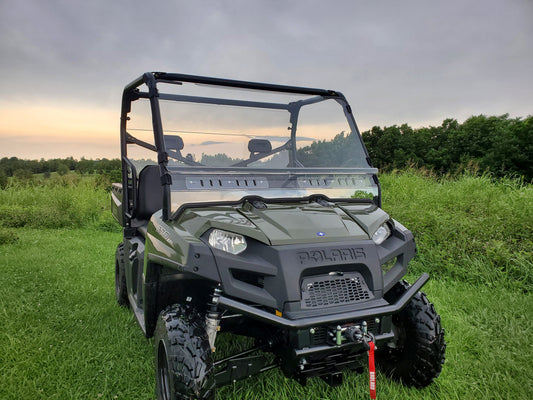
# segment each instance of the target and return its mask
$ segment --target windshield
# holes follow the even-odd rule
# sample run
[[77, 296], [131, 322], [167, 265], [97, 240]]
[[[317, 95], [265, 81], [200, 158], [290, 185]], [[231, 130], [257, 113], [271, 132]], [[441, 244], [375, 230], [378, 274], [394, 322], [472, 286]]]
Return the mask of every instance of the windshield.
[[231, 106], [196, 104], [180, 104], [179, 114], [174, 109], [178, 104], [166, 102], [161, 104], [161, 110], [167, 151], [176, 164], [183, 164], [195, 166], [264, 168], [311, 167], [331, 168], [338, 167], [367, 167], [365, 154], [359, 141], [354, 137], [340, 106], [334, 99], [328, 99], [301, 109], [296, 127], [290, 122], [291, 116], [287, 110], [257, 109]]
[[[305, 197], [314, 194], [322, 194], [330, 198], [371, 197], [378, 196], [378, 189], [372, 178], [374, 171], [369, 165], [361, 139], [347, 105], [342, 97], [278, 93], [255, 90], [246, 90], [187, 83], [174, 84], [160, 84], [158, 104], [165, 149], [168, 156], [168, 167], [172, 176], [172, 192], [183, 192], [172, 196], [173, 209], [188, 201], [237, 200], [248, 195], [275, 198]], [[139, 173], [146, 164], [156, 164], [157, 157], [153, 129], [152, 109], [149, 99], [141, 98], [132, 103], [127, 129], [129, 137], [127, 155]]]

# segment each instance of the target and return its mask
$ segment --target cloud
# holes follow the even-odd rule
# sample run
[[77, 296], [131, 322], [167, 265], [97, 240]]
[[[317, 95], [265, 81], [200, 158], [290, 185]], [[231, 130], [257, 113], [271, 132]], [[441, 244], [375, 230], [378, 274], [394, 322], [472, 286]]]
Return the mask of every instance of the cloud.
[[202, 145], [211, 145], [224, 144], [229, 142], [219, 141], [205, 141], [199, 144]]
[[86, 105], [88, 111], [101, 107], [118, 110], [123, 86], [145, 71], [157, 70], [304, 86], [329, 88], [342, 91], [351, 103], [361, 128], [387, 124], [439, 122], [448, 117], [463, 119], [473, 114], [502, 114], [508, 112], [515, 116], [525, 116], [533, 110], [532, 79], [533, 61], [533, 2], [526, 0], [487, 0], [482, 3], [469, 0], [451, 0], [446, 2], [406, 1], [355, 2], [348, 0], [329, 2], [315, 0], [273, 1], [162, 1], [149, 7], [141, 0], [94, 1], [28, 0], [3, 0], [0, 4], [0, 102], [20, 105], [52, 103], [60, 107], [72, 104]]

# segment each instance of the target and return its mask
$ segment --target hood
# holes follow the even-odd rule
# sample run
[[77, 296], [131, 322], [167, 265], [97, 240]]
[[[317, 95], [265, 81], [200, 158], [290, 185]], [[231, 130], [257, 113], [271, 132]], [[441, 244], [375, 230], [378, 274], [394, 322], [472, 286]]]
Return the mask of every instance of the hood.
[[372, 204], [345, 203], [341, 204], [330, 203], [326, 205], [313, 202], [307, 203], [268, 204], [263, 208], [256, 208], [247, 202], [242, 205], [236, 206], [220, 206], [201, 208], [190, 208], [183, 211], [176, 222], [191, 234], [198, 238], [212, 227], [241, 234], [255, 239], [269, 245], [278, 245], [308, 243], [318, 243], [353, 240], [368, 240], [379, 226], [390, 218], [384, 211]]

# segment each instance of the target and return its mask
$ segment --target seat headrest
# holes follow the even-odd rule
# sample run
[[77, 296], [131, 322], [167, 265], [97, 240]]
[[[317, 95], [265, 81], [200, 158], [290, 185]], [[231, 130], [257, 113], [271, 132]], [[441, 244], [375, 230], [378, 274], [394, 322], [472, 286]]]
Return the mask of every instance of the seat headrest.
[[272, 151], [272, 146], [269, 140], [263, 139], [251, 139], [248, 144], [248, 150], [253, 154], [259, 154], [268, 153]]
[[184, 144], [183, 140], [180, 136], [176, 135], [165, 135], [164, 138], [165, 146], [166, 150], [170, 150], [179, 151], [183, 149], [184, 148]]

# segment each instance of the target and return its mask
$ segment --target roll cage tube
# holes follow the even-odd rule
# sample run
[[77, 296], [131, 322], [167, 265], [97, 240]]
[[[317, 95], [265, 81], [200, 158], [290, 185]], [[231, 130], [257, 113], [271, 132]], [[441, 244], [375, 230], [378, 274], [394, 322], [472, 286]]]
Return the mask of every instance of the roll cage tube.
[[[121, 116], [121, 142], [122, 176], [123, 184], [128, 183], [128, 168], [130, 164], [127, 153], [127, 143], [134, 143], [157, 152], [157, 156], [163, 193], [162, 216], [165, 221], [169, 220], [171, 215], [171, 206], [170, 187], [172, 183], [172, 179], [167, 167], [169, 154], [166, 149], [163, 132], [159, 102], [160, 98], [185, 101], [187, 96], [160, 94], [157, 88], [157, 83], [179, 84], [183, 82], [247, 89], [251, 89], [284, 93], [291, 93], [317, 96], [306, 100], [302, 100], [282, 105], [267, 103], [261, 104], [256, 102], [236, 101], [230, 101], [236, 104], [252, 107], [277, 108], [285, 108], [290, 112], [291, 132], [290, 142], [279, 148], [274, 149], [272, 153], [286, 147], [289, 151], [292, 166], [297, 166], [295, 139], [299, 112], [302, 106], [321, 101], [325, 98], [333, 98], [341, 103], [352, 131], [357, 133], [360, 141], [362, 139], [350, 108], [343, 94], [332, 90], [328, 90], [243, 81], [174, 73], [156, 72], [147, 72], [126, 86], [123, 92]], [[130, 135], [127, 131], [128, 114], [131, 110], [131, 103], [140, 98], [148, 98], [150, 102], [155, 147], [139, 140]], [[130, 227], [131, 213], [130, 207], [134, 206], [137, 195], [126, 187], [123, 191], [123, 204], [128, 205], [124, 211], [126, 224]], [[190, 101], [197, 102], [208, 101], [216, 101], [219, 105], [225, 100], [190, 96]], [[381, 203], [381, 190], [377, 176], [373, 175], [378, 187], [378, 207]], [[139, 87], [145, 83], [148, 88], [148, 93], [140, 92]], [[365, 147], [363, 147], [368, 163], [370, 164], [368, 153]], [[133, 187], [137, 179], [132, 178]]]
[[[163, 189], [163, 193], [162, 216], [165, 221], [169, 220], [171, 211], [170, 188], [172, 181], [171, 176], [167, 168], [168, 160], [168, 155], [165, 148], [159, 103], [159, 94], [157, 88], [157, 81], [153, 73], [145, 73], [139, 78], [128, 85], [124, 88], [121, 115], [121, 156], [122, 158], [123, 184], [128, 181], [127, 170], [124, 166], [128, 163], [127, 150], [127, 143], [135, 143], [141, 146], [157, 152], [157, 158], [159, 167], [161, 184]], [[148, 96], [150, 103], [155, 147], [146, 143], [136, 139], [127, 132], [126, 126], [129, 119], [127, 115], [131, 110], [131, 102], [140, 98], [139, 87], [144, 83], [148, 88]], [[135, 193], [129, 193], [129, 190], [123, 190], [123, 204], [127, 204], [129, 209], [130, 203], [129, 195], [135, 199]], [[131, 212], [127, 220], [130, 225], [131, 216]]]

